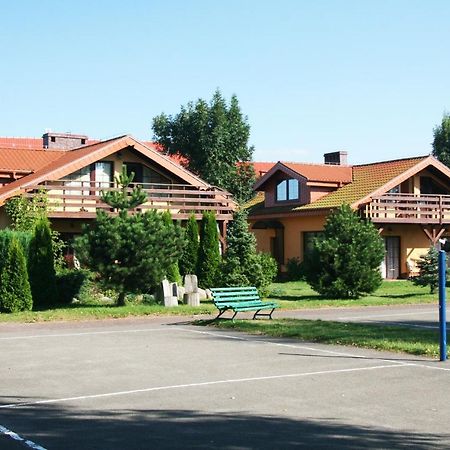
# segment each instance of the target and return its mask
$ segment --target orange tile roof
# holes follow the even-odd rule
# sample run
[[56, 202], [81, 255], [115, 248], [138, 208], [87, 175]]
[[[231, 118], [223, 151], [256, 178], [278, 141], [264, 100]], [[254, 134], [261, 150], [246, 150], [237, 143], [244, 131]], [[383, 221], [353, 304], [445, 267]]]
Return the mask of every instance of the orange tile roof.
[[352, 181], [352, 166], [348, 166], [324, 164], [293, 163], [291, 162], [280, 162], [285, 166], [305, 177], [308, 181], [325, 182], [348, 183]]
[[42, 149], [4, 148], [0, 148], [0, 171], [17, 172], [33, 172], [60, 158], [65, 153], [62, 151], [50, 151]]
[[276, 163], [274, 162], [252, 162], [253, 167], [255, 172], [256, 178], [259, 178], [269, 171]]
[[423, 157], [419, 157], [396, 160], [377, 163], [353, 166], [353, 181], [323, 197], [312, 203], [295, 208], [296, 211], [327, 208], [335, 208], [345, 203], [352, 205], [363, 199], [384, 186], [392, 180], [406, 172], [429, 157], [424, 155]]
[[13, 137], [0, 137], [0, 148], [9, 148], [32, 149], [43, 149], [43, 138], [35, 138]]

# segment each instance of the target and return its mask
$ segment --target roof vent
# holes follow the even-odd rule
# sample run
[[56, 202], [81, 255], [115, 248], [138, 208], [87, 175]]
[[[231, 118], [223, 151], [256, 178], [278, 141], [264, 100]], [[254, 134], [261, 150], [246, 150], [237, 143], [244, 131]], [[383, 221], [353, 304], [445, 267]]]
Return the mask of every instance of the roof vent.
[[324, 154], [324, 162], [325, 164], [334, 165], [347, 165], [347, 155], [348, 155], [347, 151], [336, 151], [338, 152], [333, 152]]

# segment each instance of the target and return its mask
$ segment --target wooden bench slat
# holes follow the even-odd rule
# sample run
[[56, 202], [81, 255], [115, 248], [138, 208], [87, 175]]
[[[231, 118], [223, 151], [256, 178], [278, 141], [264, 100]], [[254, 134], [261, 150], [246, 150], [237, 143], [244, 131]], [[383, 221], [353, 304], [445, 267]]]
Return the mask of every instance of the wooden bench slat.
[[[274, 310], [280, 306], [274, 302], [268, 302], [262, 301], [256, 288], [257, 287], [231, 287], [227, 288], [211, 288], [214, 303], [220, 312], [216, 318], [219, 318], [225, 311], [230, 310], [234, 311], [233, 321], [237, 313], [243, 311], [256, 311], [253, 317], [254, 320], [259, 315], [263, 315], [271, 317]], [[259, 313], [258, 311], [270, 309], [273, 310], [268, 314]]]

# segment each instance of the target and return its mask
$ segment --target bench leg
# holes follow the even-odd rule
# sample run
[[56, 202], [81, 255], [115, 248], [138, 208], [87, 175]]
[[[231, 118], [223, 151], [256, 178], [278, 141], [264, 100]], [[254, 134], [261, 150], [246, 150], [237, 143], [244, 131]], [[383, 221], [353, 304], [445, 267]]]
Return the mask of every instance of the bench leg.
[[254, 315], [253, 318], [253, 320], [255, 320], [257, 316], [268, 316], [271, 321], [272, 319], [272, 313], [274, 312], [275, 308], [273, 308], [271, 312], [266, 314], [267, 313], [260, 313], [261, 310], [257, 310]]

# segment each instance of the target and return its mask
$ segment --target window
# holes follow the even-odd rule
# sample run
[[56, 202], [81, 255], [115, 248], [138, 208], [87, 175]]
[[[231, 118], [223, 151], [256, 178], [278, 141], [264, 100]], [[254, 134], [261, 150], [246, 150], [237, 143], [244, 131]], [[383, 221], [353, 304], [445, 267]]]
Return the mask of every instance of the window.
[[79, 189], [70, 190], [66, 190], [64, 194], [71, 195], [84, 195], [82, 194], [88, 195], [89, 190], [85, 191], [79, 188], [84, 187], [90, 187], [90, 166], [87, 166], [74, 172], [65, 177], [66, 180], [65, 185], [67, 186], [76, 187]]
[[299, 199], [299, 183], [297, 179], [288, 179], [282, 181], [277, 184], [276, 191], [276, 200], [279, 201], [295, 200]]
[[388, 191], [387, 193], [390, 194], [399, 194], [400, 192], [400, 185], [398, 185]]

